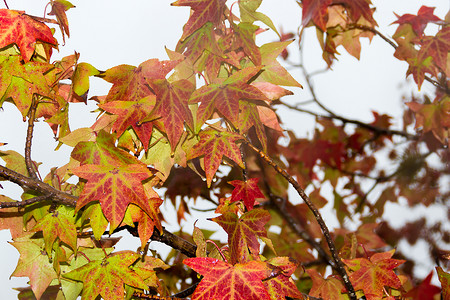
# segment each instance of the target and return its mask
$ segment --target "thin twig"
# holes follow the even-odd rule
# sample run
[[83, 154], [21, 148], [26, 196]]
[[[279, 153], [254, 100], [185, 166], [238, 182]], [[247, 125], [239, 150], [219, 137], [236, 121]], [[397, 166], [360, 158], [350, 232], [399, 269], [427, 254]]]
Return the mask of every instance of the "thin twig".
[[32, 103], [29, 110], [28, 115], [28, 123], [26, 139], [25, 148], [25, 160], [26, 168], [31, 178], [36, 179], [37, 179], [37, 177], [33, 162], [31, 158], [31, 149], [33, 134], [34, 124], [37, 106], [39, 101], [38, 102], [37, 96], [33, 96]]
[[348, 292], [349, 297], [353, 300], [357, 300], [356, 294], [353, 286], [346, 271], [343, 263], [338, 255], [336, 247], [328, 229], [320, 213], [314, 204], [309, 198], [296, 180], [284, 170], [277, 165], [274, 161], [261, 150], [256, 147], [247, 140], [244, 142], [264, 160], [271, 166], [291, 184], [312, 212], [320, 227], [327, 243], [332, 257], [335, 263], [335, 268], [336, 270], [342, 278], [345, 286]]
[[7, 9], [9, 9], [9, 7], [6, 1], [7, 0], [4, 0], [4, 3]]
[[309, 114], [319, 118], [334, 119], [338, 120], [344, 123], [353, 124], [359, 127], [373, 131], [380, 134], [391, 135], [396, 135], [404, 137], [409, 139], [416, 140], [420, 137], [403, 131], [393, 130], [382, 128], [356, 120], [350, 119], [333, 113], [329, 115], [325, 115], [317, 113], [291, 105], [281, 101], [278, 101], [280, 104], [285, 106], [290, 109]]
[[[349, 28], [353, 29], [352, 28], [360, 29], [365, 31], [369, 31], [377, 35], [384, 40], [389, 44], [395, 49], [397, 49], [398, 45], [396, 44], [391, 40], [385, 36], [380, 32], [374, 28], [367, 26], [355, 24], [354, 24]], [[425, 75], [424, 79], [435, 86], [435, 87], [440, 89], [444, 91], [448, 94], [450, 93], [449, 87], [445, 86], [437, 81]]]
[[0, 208], [22, 207], [35, 203], [43, 201], [49, 199], [54, 195], [51, 194], [46, 194], [48, 195], [37, 196], [26, 200], [13, 202], [0, 202]]
[[160, 296], [147, 294], [135, 292], [133, 293], [133, 297], [142, 299], [165, 300], [184, 300], [187, 298], [180, 298], [172, 296]]
[[74, 207], [78, 198], [78, 197], [72, 195], [58, 190], [51, 186], [37, 179], [32, 178], [25, 176], [10, 169], [0, 165], [0, 177], [15, 183], [17, 184], [26, 190], [31, 190], [36, 191], [44, 195], [51, 195], [51, 199], [55, 202]]

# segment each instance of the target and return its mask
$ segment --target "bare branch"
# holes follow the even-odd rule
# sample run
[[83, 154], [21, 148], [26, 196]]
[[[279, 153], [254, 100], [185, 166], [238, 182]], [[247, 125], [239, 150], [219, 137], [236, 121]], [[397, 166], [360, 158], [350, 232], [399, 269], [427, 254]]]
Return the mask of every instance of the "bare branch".
[[37, 177], [33, 162], [31, 158], [31, 149], [33, 134], [34, 124], [37, 106], [38, 105], [38, 101], [37, 96], [34, 95], [32, 101], [28, 114], [28, 123], [26, 140], [25, 147], [25, 160], [26, 168], [31, 178], [36, 179], [37, 179]]
[[54, 194], [46, 194], [48, 195], [37, 196], [30, 199], [25, 200], [21, 201], [11, 202], [0, 202], [0, 208], [22, 207], [35, 203], [43, 201], [50, 199], [53, 195]]
[[332, 113], [329, 115], [325, 115], [313, 112], [309, 110], [303, 109], [296, 106], [290, 105], [284, 102], [280, 101], [278, 102], [290, 109], [305, 113], [321, 118], [331, 119], [335, 119], [340, 121], [344, 123], [353, 124], [357, 126], [374, 132], [378, 134], [391, 135], [396, 135], [404, 137], [413, 140], [417, 140], [419, 137], [416, 135], [410, 134], [406, 132], [397, 130], [393, 130], [379, 127], [356, 120], [351, 119]]

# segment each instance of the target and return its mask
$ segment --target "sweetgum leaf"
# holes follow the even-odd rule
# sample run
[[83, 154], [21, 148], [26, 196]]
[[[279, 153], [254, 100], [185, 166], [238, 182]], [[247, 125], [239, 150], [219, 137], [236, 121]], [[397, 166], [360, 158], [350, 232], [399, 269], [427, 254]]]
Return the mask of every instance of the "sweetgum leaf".
[[262, 67], [248, 67], [235, 73], [229, 77], [221, 84], [210, 84], [197, 89], [192, 95], [189, 101], [191, 103], [200, 103], [197, 113], [196, 131], [198, 131], [205, 122], [213, 113], [215, 109], [222, 114], [226, 119], [236, 126], [238, 125], [239, 109], [239, 100], [246, 100], [250, 99], [259, 100], [268, 100], [262, 92], [255, 87], [248, 84], [247, 82], [259, 72]]
[[235, 202], [241, 200], [245, 203], [244, 204], [249, 211], [253, 209], [254, 204], [256, 198], [265, 198], [264, 195], [259, 188], [257, 184], [260, 178], [251, 178], [245, 181], [237, 180], [227, 182], [235, 187], [232, 192], [231, 202]]
[[188, 106], [189, 98], [196, 87], [189, 81], [184, 79], [171, 83], [165, 79], [158, 79], [156, 80], [149, 80], [148, 83], [154, 91], [156, 95], [156, 104], [149, 117], [144, 120], [160, 118], [164, 126], [164, 128], [171, 146], [172, 151], [175, 149], [184, 131], [184, 122], [191, 128], [193, 127], [193, 121], [192, 114]]
[[210, 22], [216, 25], [221, 23], [224, 18], [223, 15], [226, 7], [225, 4], [226, 0], [178, 0], [170, 5], [177, 6], [189, 6], [192, 8], [193, 12], [185, 25], [183, 29], [183, 34], [180, 40], [183, 40], [205, 24], [205, 23]]
[[[138, 231], [139, 237], [141, 241], [141, 249], [144, 249], [146, 244], [149, 240], [153, 233], [155, 226], [160, 232], [164, 232], [160, 222], [158, 214], [160, 210], [156, 209], [152, 213], [152, 215], [150, 215], [135, 205], [131, 205], [127, 208], [130, 212], [132, 217], [132, 221], [138, 223]], [[155, 207], [159, 207], [162, 204], [163, 200], [154, 198], [153, 197], [152, 201]]]
[[103, 130], [98, 132], [95, 142], [93, 141], [79, 142], [73, 150], [70, 156], [82, 164], [95, 164], [110, 165], [133, 164], [140, 163], [137, 159], [126, 151], [120, 149], [115, 146], [115, 137]]
[[91, 261], [79, 268], [65, 274], [64, 277], [74, 280], [83, 282], [83, 287], [82, 298], [87, 299], [95, 299], [99, 294], [103, 299], [110, 300], [123, 299], [124, 295], [124, 284], [146, 290], [147, 286], [141, 277], [129, 267], [133, 263], [140, 258], [139, 254], [128, 251], [124, 251], [115, 253], [101, 260], [97, 260]]
[[74, 251], [75, 255], [77, 251], [77, 233], [75, 224], [74, 209], [63, 206], [61, 206], [51, 213], [46, 214], [34, 227], [32, 230], [35, 231], [42, 231], [43, 233], [45, 244], [45, 250], [50, 258], [53, 245], [57, 238], [62, 242], [66, 243]]
[[256, 21], [260, 21], [269, 27], [279, 36], [280, 36], [275, 26], [270, 18], [264, 14], [256, 11], [262, 3], [262, 0], [240, 0], [238, 1], [240, 12], [240, 17], [243, 22], [247, 22], [252, 23]]
[[192, 300], [208, 300], [212, 299], [221, 300], [237, 299], [256, 300], [269, 300], [270, 297], [261, 280], [265, 278], [270, 274], [264, 262], [256, 261], [252, 261], [242, 264], [231, 265], [217, 259], [206, 257], [197, 257], [195, 258], [188, 258], [183, 261], [186, 265], [193, 269], [200, 274], [204, 276], [197, 288], [192, 296]]
[[417, 14], [418, 15], [409, 14], [405, 14], [401, 16], [394, 14], [397, 16], [398, 20], [392, 23], [403, 24], [407, 23], [411, 24], [413, 31], [419, 36], [423, 35], [425, 28], [429, 22], [438, 22], [442, 20], [433, 13], [435, 9], [434, 7], [421, 6]]
[[352, 283], [356, 290], [363, 290], [365, 295], [368, 300], [373, 300], [380, 299], [384, 293], [383, 288], [387, 286], [399, 289], [402, 285], [400, 280], [392, 270], [406, 261], [402, 260], [399, 260], [391, 258], [395, 250], [386, 252], [373, 254], [369, 259], [363, 258], [348, 260], [343, 259], [343, 261], [351, 271], [349, 276]]
[[288, 257], [275, 257], [267, 261], [269, 268], [272, 268], [272, 271], [269, 277], [270, 279], [264, 281], [264, 285], [266, 288], [272, 300], [283, 300], [287, 298], [285, 297], [299, 298], [299, 299], [303, 298], [302, 294], [297, 288], [293, 281], [290, 277], [295, 270], [298, 266], [298, 263]]
[[23, 12], [19, 11], [4, 9], [0, 9], [0, 48], [3, 48], [11, 44], [16, 44], [20, 50], [23, 59], [26, 63], [30, 60], [35, 50], [36, 41], [38, 40], [50, 44], [52, 47], [57, 48], [57, 42], [48, 26], [41, 22], [34, 19]]
[[118, 136], [121, 136], [123, 132], [131, 126], [143, 144], [145, 151], [148, 151], [148, 148], [153, 128], [153, 123], [151, 122], [140, 123], [152, 110], [154, 108], [156, 99], [154, 95], [150, 95], [137, 101], [113, 101], [100, 105], [101, 108], [108, 112], [118, 116], [112, 128], [112, 130], [116, 132]]
[[81, 96], [87, 93], [89, 89], [89, 77], [92, 76], [100, 74], [100, 72], [94, 67], [91, 64], [82, 62], [83, 63], [78, 63], [75, 69], [74, 73], [72, 77], [72, 86], [73, 90], [77, 95]]
[[261, 54], [259, 49], [255, 43], [255, 34], [259, 27], [250, 23], [242, 22], [237, 25], [233, 26], [235, 42], [233, 46], [236, 48], [242, 48], [243, 52], [251, 59], [253, 63], [257, 66], [261, 65]]
[[28, 277], [30, 280], [30, 284], [34, 294], [38, 300], [50, 284], [52, 280], [58, 277], [43, 247], [43, 239], [35, 239], [31, 240], [29, 236], [25, 236], [11, 243], [20, 253], [19, 261], [14, 271], [11, 276], [22, 277]]
[[445, 300], [449, 300], [450, 298], [450, 274], [446, 272], [440, 267], [436, 267], [436, 269], [438, 276], [440, 283], [441, 281], [443, 299]]
[[260, 51], [262, 60], [262, 65], [264, 66], [263, 71], [260, 75], [256, 80], [257, 81], [269, 82], [269, 83], [277, 85], [298, 87], [302, 88], [302, 85], [295, 80], [280, 63], [276, 59], [286, 48], [293, 41], [284, 41], [282, 42], [274, 42], [265, 44], [260, 47]]
[[228, 234], [228, 242], [230, 246], [230, 259], [232, 264], [246, 262], [251, 259], [250, 255], [257, 256], [259, 253], [259, 246], [258, 237], [266, 237], [267, 235], [264, 225], [270, 220], [270, 215], [266, 210], [260, 209], [254, 209], [244, 214], [239, 218], [235, 213], [227, 212], [220, 216], [212, 219], [211, 220], [219, 224]]
[[152, 176], [154, 172], [150, 170], [143, 164], [134, 164], [118, 166], [108, 166], [86, 164], [72, 170], [74, 174], [88, 180], [77, 202], [76, 211], [78, 211], [84, 206], [93, 201], [99, 201], [106, 219], [111, 223], [110, 229], [111, 233], [121, 222], [130, 203], [134, 203], [141, 208], [151, 216], [154, 215], [160, 203], [159, 201], [149, 201], [142, 185], [142, 181]]
[[204, 156], [205, 173], [208, 187], [210, 187], [213, 178], [222, 161], [223, 155], [231, 159], [235, 162], [242, 168], [244, 168], [239, 147], [237, 146], [236, 141], [241, 140], [242, 136], [238, 134], [230, 132], [219, 132], [213, 129], [206, 129], [199, 133], [200, 140], [192, 149], [191, 151], [187, 153], [187, 159], [189, 160], [200, 156]]
[[[13, 207], [11, 208], [4, 208], [0, 209], [0, 230], [9, 229], [12, 239], [15, 239], [23, 235], [24, 235], [23, 220], [23, 216], [22, 218], [23, 213], [19, 212], [19, 208]], [[0, 194], [0, 202], [16, 202], [10, 198]]]
[[441, 292], [441, 288], [431, 284], [431, 280], [433, 275], [433, 271], [432, 270], [424, 280], [418, 285], [411, 290], [402, 296], [405, 297], [410, 297], [414, 300], [433, 300], [435, 295]]
[[349, 298], [347, 294], [342, 294], [342, 291], [345, 291], [345, 288], [342, 282], [338, 277], [334, 275], [330, 275], [326, 280], [314, 269], [305, 270], [311, 278], [313, 284], [309, 294], [314, 297], [320, 297], [326, 300], [335, 300], [333, 299], [342, 300], [348, 300]]
[[69, 38], [70, 36], [69, 26], [67, 16], [65, 12], [71, 8], [75, 7], [73, 4], [68, 1], [64, 0], [56, 0], [51, 2], [52, 8], [52, 9], [49, 14], [50, 15], [55, 15], [59, 24], [63, 38], [64, 43], [65, 41], [65, 35], [66, 33]]
[[143, 98], [154, 94], [147, 84], [147, 80], [152, 79], [163, 79], [181, 60], [165, 61], [160, 61], [157, 59], [151, 59], [142, 63], [137, 67], [129, 65], [120, 65], [109, 69], [98, 76], [113, 84], [105, 100], [107, 102], [119, 100], [122, 101], [137, 101]]
[[326, 31], [326, 26], [328, 15], [328, 6], [332, 4], [333, 0], [302, 0], [302, 26], [308, 26], [311, 21], [318, 27], [323, 31]]

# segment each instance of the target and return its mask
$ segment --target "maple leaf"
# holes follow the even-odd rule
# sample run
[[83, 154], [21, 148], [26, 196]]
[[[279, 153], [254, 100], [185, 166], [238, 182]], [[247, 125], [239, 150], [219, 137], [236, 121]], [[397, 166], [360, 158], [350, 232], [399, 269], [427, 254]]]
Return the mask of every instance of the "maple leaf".
[[288, 257], [275, 257], [267, 261], [266, 261], [270, 270], [272, 267], [272, 271], [268, 278], [268, 280], [264, 279], [264, 284], [272, 300], [283, 300], [287, 297], [297, 298], [302, 299], [303, 297], [301, 292], [299, 291], [290, 277], [297, 268], [299, 264], [292, 259]]
[[374, 26], [378, 24], [376, 22], [373, 18], [373, 11], [368, 4], [372, 4], [370, 0], [333, 0], [333, 4], [340, 4], [347, 8], [349, 11], [349, 15], [353, 22], [356, 22], [362, 17]]
[[293, 86], [302, 88], [302, 85], [297, 82], [277, 60], [277, 58], [286, 48], [293, 41], [284, 41], [282, 42], [274, 42], [265, 44], [260, 47], [261, 59], [262, 59], [263, 71], [256, 80], [257, 82], [261, 81], [266, 82], [277, 85], [288, 86]]
[[323, 31], [326, 31], [326, 26], [328, 15], [328, 7], [334, 0], [302, 0], [302, 25], [307, 26], [312, 21], [318, 27]]
[[401, 295], [404, 297], [410, 297], [414, 299], [412, 300], [433, 300], [435, 295], [441, 292], [441, 288], [438, 287], [431, 284], [430, 285], [433, 274], [432, 270], [427, 276], [421, 283], [405, 294]]
[[157, 97], [156, 100], [156, 104], [150, 115], [143, 121], [155, 119], [160, 117], [172, 149], [174, 150], [184, 131], [184, 123], [186, 122], [189, 127], [193, 128], [193, 121], [192, 114], [188, 106], [189, 98], [195, 89], [195, 87], [189, 80], [183, 79], [170, 83], [165, 79], [159, 79], [155, 80], [149, 80], [148, 83], [154, 91]]
[[237, 25], [233, 26], [234, 33], [233, 37], [235, 38], [234, 44], [234, 48], [242, 48], [243, 52], [249, 57], [256, 66], [261, 65], [261, 54], [259, 49], [255, 43], [255, 33], [259, 28], [259, 27], [250, 23], [242, 22]]
[[[23, 213], [21, 213], [17, 207], [13, 207], [9, 208], [4, 208], [0, 209], [0, 230], [6, 229], [10, 231], [11, 236], [14, 240], [20, 236], [24, 235], [23, 220]], [[5, 202], [17, 202], [10, 198], [0, 194], [0, 202], [4, 203]]]
[[338, 277], [334, 275], [330, 275], [326, 280], [314, 269], [307, 269], [306, 271], [311, 278], [313, 284], [309, 294], [314, 297], [320, 297], [326, 300], [334, 300], [332, 299], [344, 300], [348, 299], [348, 295], [342, 293], [345, 288], [342, 282]]
[[422, 36], [425, 28], [429, 22], [438, 22], [442, 20], [433, 14], [435, 8], [433, 7], [421, 6], [417, 14], [418, 15], [406, 14], [400, 16], [394, 13], [397, 16], [398, 20], [392, 23], [403, 24], [407, 23], [411, 25], [414, 31], [418, 36]]
[[421, 42], [421, 46], [419, 51], [417, 55], [417, 60], [422, 61], [430, 56], [433, 58], [433, 62], [445, 72], [447, 67], [447, 56], [450, 49], [450, 27], [443, 27], [434, 37], [427, 36], [422, 38]]
[[436, 267], [436, 269], [438, 276], [440, 282], [441, 282], [443, 298], [445, 300], [449, 300], [450, 298], [450, 274], [446, 272], [440, 267]]
[[112, 130], [116, 132], [120, 137], [123, 132], [131, 126], [143, 144], [145, 151], [148, 151], [148, 148], [152, 133], [153, 127], [153, 123], [151, 122], [140, 123], [152, 110], [154, 108], [156, 99], [154, 95], [151, 95], [136, 101], [112, 101], [98, 106], [106, 111], [118, 116], [117, 120], [114, 123]]
[[77, 202], [76, 211], [78, 211], [87, 204], [93, 201], [99, 201], [106, 219], [111, 223], [110, 231], [112, 232], [121, 222], [130, 203], [135, 204], [145, 211], [149, 216], [155, 215], [155, 211], [161, 202], [157, 201], [149, 201], [141, 181], [153, 176], [154, 172], [150, 170], [143, 164], [134, 164], [117, 166], [107, 165], [98, 165], [86, 164], [72, 170], [75, 175], [88, 180]]
[[255, 203], [255, 198], [265, 198], [264, 195], [259, 188], [257, 184], [260, 178], [251, 178], [245, 181], [236, 180], [227, 182], [236, 188], [232, 191], [231, 202], [243, 200], [244, 204], [249, 211], [252, 210]]
[[101, 260], [94, 260], [70, 272], [63, 275], [66, 278], [83, 282], [83, 287], [82, 298], [87, 299], [95, 299], [98, 295], [107, 300], [123, 299], [124, 295], [124, 284], [146, 290], [147, 286], [141, 277], [129, 267], [133, 263], [140, 258], [139, 254], [129, 251], [123, 251], [112, 254]]
[[210, 187], [213, 178], [222, 161], [223, 155], [231, 159], [235, 162], [242, 168], [244, 168], [240, 150], [235, 141], [241, 140], [242, 136], [236, 133], [228, 132], [227, 131], [219, 132], [213, 129], [207, 129], [200, 132], [199, 135], [200, 140], [187, 154], [187, 159], [189, 160], [200, 156], [204, 156], [204, 162], [206, 178], [208, 187]]
[[137, 67], [129, 65], [120, 65], [109, 69], [97, 76], [113, 84], [105, 100], [107, 102], [118, 100], [125, 101], [136, 101], [153, 94], [148, 85], [147, 80], [152, 79], [163, 79], [181, 60], [165, 61], [160, 61], [157, 59], [151, 59], [142, 63]]
[[204, 52], [206, 50], [214, 54], [218, 55], [222, 52], [219, 47], [216, 40], [216, 36], [214, 32], [214, 26], [211, 22], [207, 22], [207, 23], [185, 39], [179, 41], [176, 47], [176, 51], [184, 54], [188, 58], [195, 62]]
[[210, 219], [219, 224], [228, 234], [228, 242], [230, 246], [230, 257], [231, 263], [244, 262], [250, 260], [250, 255], [257, 256], [259, 253], [259, 246], [258, 237], [266, 237], [267, 235], [264, 225], [270, 220], [270, 215], [266, 210], [260, 209], [254, 209], [245, 213], [239, 218], [235, 213], [227, 212], [220, 216]]
[[264, 262], [256, 261], [250, 261], [246, 263], [232, 265], [214, 258], [206, 257], [187, 258], [182, 262], [193, 269], [204, 277], [196, 288], [191, 300], [207, 300], [211, 299], [222, 300], [236, 299], [259, 300], [269, 300], [270, 297], [262, 281], [265, 278], [270, 274]]
[[38, 300], [50, 284], [52, 280], [58, 277], [54, 268], [43, 248], [44, 243], [42, 239], [30, 239], [30, 236], [24, 236], [21, 238], [17, 239], [10, 244], [13, 246], [19, 251], [20, 255], [19, 261], [14, 271], [11, 276], [22, 277], [28, 277], [30, 280], [31, 289]]
[[262, 0], [240, 0], [238, 1], [240, 12], [240, 17], [243, 22], [248, 22], [252, 23], [256, 21], [260, 21], [269, 27], [279, 36], [280, 36], [276, 28], [270, 18], [264, 14], [256, 11], [262, 3]]
[[100, 130], [97, 135], [95, 141], [90, 141], [80, 142], [76, 145], [71, 154], [71, 157], [83, 164], [95, 164], [110, 165], [133, 164], [140, 163], [137, 159], [126, 151], [120, 149], [115, 146], [115, 137], [103, 130]]
[[248, 67], [235, 73], [229, 77], [221, 84], [210, 84], [202, 87], [193, 93], [189, 101], [191, 103], [201, 103], [197, 112], [197, 124], [198, 130], [213, 113], [215, 109], [234, 125], [238, 125], [239, 109], [239, 100], [251, 99], [258, 100], [268, 100], [262, 92], [255, 87], [248, 84], [247, 82], [260, 71], [261, 67]]
[[75, 7], [73, 4], [68, 1], [64, 0], [56, 0], [52, 2], [51, 3], [52, 9], [49, 14], [50, 15], [55, 15], [57, 19], [62, 35], [64, 44], [65, 42], [65, 35], [66, 33], [69, 38], [70, 34], [68, 21], [67, 16], [65, 12], [71, 8]]
[[19, 11], [4, 9], [0, 9], [0, 49], [15, 43], [21, 51], [21, 55], [24, 61], [28, 62], [31, 58], [35, 50], [36, 41], [41, 41], [50, 44], [52, 47], [57, 48], [57, 42], [48, 26], [41, 22], [34, 19], [23, 12]]
[[216, 25], [220, 24], [223, 20], [223, 16], [226, 6], [225, 4], [226, 0], [178, 0], [170, 5], [177, 6], [189, 6], [192, 8], [193, 12], [187, 22], [184, 26], [183, 30], [183, 34], [180, 40], [183, 40], [206, 23], [211, 22]]
[[349, 260], [343, 259], [343, 261], [351, 271], [349, 276], [352, 283], [356, 290], [363, 290], [367, 299], [372, 300], [380, 299], [383, 294], [383, 290], [384, 286], [392, 287], [397, 289], [401, 288], [402, 284], [397, 276], [392, 270], [406, 261], [402, 260], [399, 260], [391, 258], [395, 251], [395, 249], [387, 252], [373, 254], [369, 259], [364, 258], [360, 258]]
[[[128, 208], [132, 216], [132, 221], [138, 223], [138, 231], [139, 237], [141, 241], [141, 249], [144, 249], [146, 244], [149, 240], [153, 233], [155, 226], [160, 232], [164, 232], [160, 222], [158, 214], [160, 210], [156, 209], [154, 210], [152, 215], [147, 214], [147, 213], [135, 205], [130, 205]], [[159, 207], [162, 204], [163, 200], [157, 198], [153, 198], [152, 201], [155, 207]]]
[[45, 250], [50, 258], [54, 242], [58, 239], [62, 242], [66, 243], [76, 254], [77, 250], [77, 234], [76, 230], [74, 213], [72, 208], [61, 206], [51, 213], [46, 214], [34, 227], [32, 230], [35, 231], [42, 231], [43, 233], [45, 244]]
[[450, 128], [450, 99], [447, 98], [435, 103], [427, 104], [421, 104], [414, 102], [407, 103], [408, 107], [414, 112], [416, 113], [416, 128], [422, 127], [424, 132], [432, 131], [435, 137], [444, 144], [447, 137], [445, 128]]
[[82, 62], [77, 64], [74, 72], [72, 78], [72, 88], [75, 93], [80, 96], [83, 96], [88, 92], [89, 88], [89, 77], [92, 76], [100, 74], [100, 71], [99, 71], [94, 67], [91, 64]]

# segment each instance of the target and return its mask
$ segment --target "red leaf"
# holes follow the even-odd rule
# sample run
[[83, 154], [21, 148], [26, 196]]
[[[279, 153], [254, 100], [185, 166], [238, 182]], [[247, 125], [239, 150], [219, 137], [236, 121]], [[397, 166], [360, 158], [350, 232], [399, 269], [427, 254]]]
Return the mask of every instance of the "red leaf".
[[151, 95], [136, 101], [114, 101], [98, 105], [104, 110], [118, 116], [112, 128], [119, 136], [127, 129], [131, 126], [134, 130], [141, 141], [146, 151], [148, 150], [149, 142], [151, 138], [153, 127], [153, 123], [151, 122], [139, 123], [153, 110], [155, 103], [155, 95]]
[[56, 0], [51, 2], [52, 8], [51, 13], [50, 11], [49, 15], [55, 15], [57, 19], [62, 33], [64, 43], [65, 41], [65, 35], [66, 33], [69, 38], [70, 34], [68, 20], [65, 11], [69, 10], [71, 8], [75, 7], [74, 5], [67, 1], [63, 0]]
[[231, 265], [220, 260], [208, 257], [198, 257], [194, 258], [189, 258], [184, 260], [184, 264], [190, 267], [200, 274], [204, 276], [197, 288], [192, 296], [192, 300], [208, 300], [212, 299], [219, 300], [237, 299], [256, 300], [269, 300], [270, 296], [263, 284], [262, 279], [268, 277], [270, 272], [264, 262], [256, 261], [252, 261], [242, 264]]
[[239, 218], [235, 213], [227, 212], [220, 216], [212, 219], [211, 220], [219, 224], [228, 234], [228, 242], [230, 246], [230, 257], [231, 263], [244, 262], [250, 260], [250, 255], [258, 256], [259, 252], [259, 246], [258, 237], [266, 237], [267, 235], [264, 226], [270, 219], [270, 215], [266, 210], [260, 209], [254, 209], [244, 214]]
[[248, 84], [247, 82], [260, 71], [261, 67], [248, 67], [235, 73], [224, 81], [222, 84], [210, 84], [202, 87], [194, 92], [191, 97], [189, 103], [201, 103], [197, 112], [197, 127], [201, 127], [205, 122], [213, 113], [215, 109], [221, 113], [225, 118], [236, 126], [238, 125], [239, 111], [239, 100], [249, 99], [260, 100], [268, 100], [262, 92], [255, 87]]
[[349, 9], [349, 15], [353, 22], [356, 22], [362, 17], [373, 25], [377, 24], [375, 20], [373, 18], [373, 11], [368, 4], [372, 4], [370, 0], [333, 0], [333, 4], [340, 4], [347, 8], [348, 11]]
[[160, 79], [156, 80], [148, 80], [148, 83], [154, 91], [157, 97], [155, 106], [149, 117], [146, 120], [159, 118], [160, 116], [173, 152], [180, 138], [184, 131], [184, 122], [186, 122], [189, 127], [193, 128], [193, 121], [192, 114], [188, 106], [189, 98], [196, 87], [189, 81], [185, 79], [180, 80], [170, 83], [165, 79]]
[[234, 186], [236, 188], [232, 192], [231, 202], [235, 202], [238, 201], [243, 200], [244, 204], [249, 211], [253, 209], [254, 204], [256, 198], [265, 198], [263, 194], [257, 185], [259, 178], [252, 178], [245, 181], [235, 180], [228, 183]]
[[183, 34], [180, 40], [183, 40], [206, 23], [211, 22], [216, 25], [220, 23], [223, 18], [222, 16], [226, 7], [225, 4], [226, 0], [178, 0], [170, 5], [179, 6], [189, 6], [192, 8], [193, 12], [190, 17], [183, 29]]
[[314, 297], [320, 297], [326, 300], [341, 300], [348, 299], [348, 295], [341, 293], [346, 290], [342, 282], [338, 277], [334, 275], [330, 275], [326, 280], [314, 269], [305, 270], [311, 278], [313, 284], [309, 294]]
[[147, 80], [156, 79], [163, 79], [179, 62], [178, 60], [172, 61], [160, 61], [156, 59], [151, 59], [142, 63], [137, 67], [126, 65], [120, 65], [107, 70], [107, 71], [98, 76], [113, 84], [106, 98], [105, 102], [116, 101], [114, 100], [129, 101], [137, 101], [153, 93], [148, 86]]
[[57, 42], [48, 26], [41, 22], [34, 19], [23, 12], [5, 9], [0, 9], [0, 49], [15, 43], [19, 47], [22, 56], [25, 62], [29, 61], [34, 53], [36, 41], [41, 41], [49, 44], [53, 47], [57, 48]]
[[205, 173], [208, 187], [210, 187], [214, 175], [219, 167], [223, 157], [225, 156], [231, 159], [241, 167], [244, 168], [239, 147], [236, 145], [236, 141], [241, 140], [242, 136], [235, 133], [223, 131], [224, 132], [219, 132], [213, 129], [208, 129], [200, 132], [199, 136], [200, 140], [192, 149], [188, 154], [188, 160], [201, 156], [204, 156]]
[[431, 271], [427, 277], [417, 286], [402, 296], [405, 297], [410, 297], [414, 300], [433, 300], [435, 295], [441, 292], [441, 288], [438, 287], [431, 284], [432, 274], [433, 276], [433, 271]]
[[334, 0], [302, 0], [302, 25], [307, 26], [312, 21], [318, 27], [323, 31], [326, 31], [326, 25], [328, 17], [328, 7]]
[[410, 14], [405, 14], [401, 16], [396, 15], [398, 20], [392, 23], [403, 24], [407, 23], [411, 25], [414, 31], [418, 36], [422, 36], [425, 28], [429, 22], [438, 22], [442, 20], [433, 14], [435, 8], [433, 7], [421, 6], [421, 7], [416, 15]]
[[382, 299], [384, 285], [398, 289], [402, 286], [400, 280], [392, 270], [406, 261], [403, 260], [391, 259], [392, 256], [395, 250], [394, 250], [382, 253], [376, 253], [368, 259], [364, 258], [360, 258], [349, 260], [342, 260], [351, 270], [350, 279], [356, 290], [363, 290], [367, 299], [371, 300]]
[[77, 202], [76, 211], [78, 211], [84, 206], [93, 201], [99, 201], [101, 205], [104, 215], [111, 224], [110, 233], [119, 225], [123, 218], [128, 205], [131, 203], [135, 204], [145, 211], [149, 216], [153, 216], [161, 203], [159, 200], [155, 201], [149, 201], [142, 184], [142, 181], [152, 176], [153, 172], [148, 169], [144, 164], [134, 164], [118, 166], [106, 165], [108, 166], [86, 164], [72, 170], [74, 174], [88, 180]]

